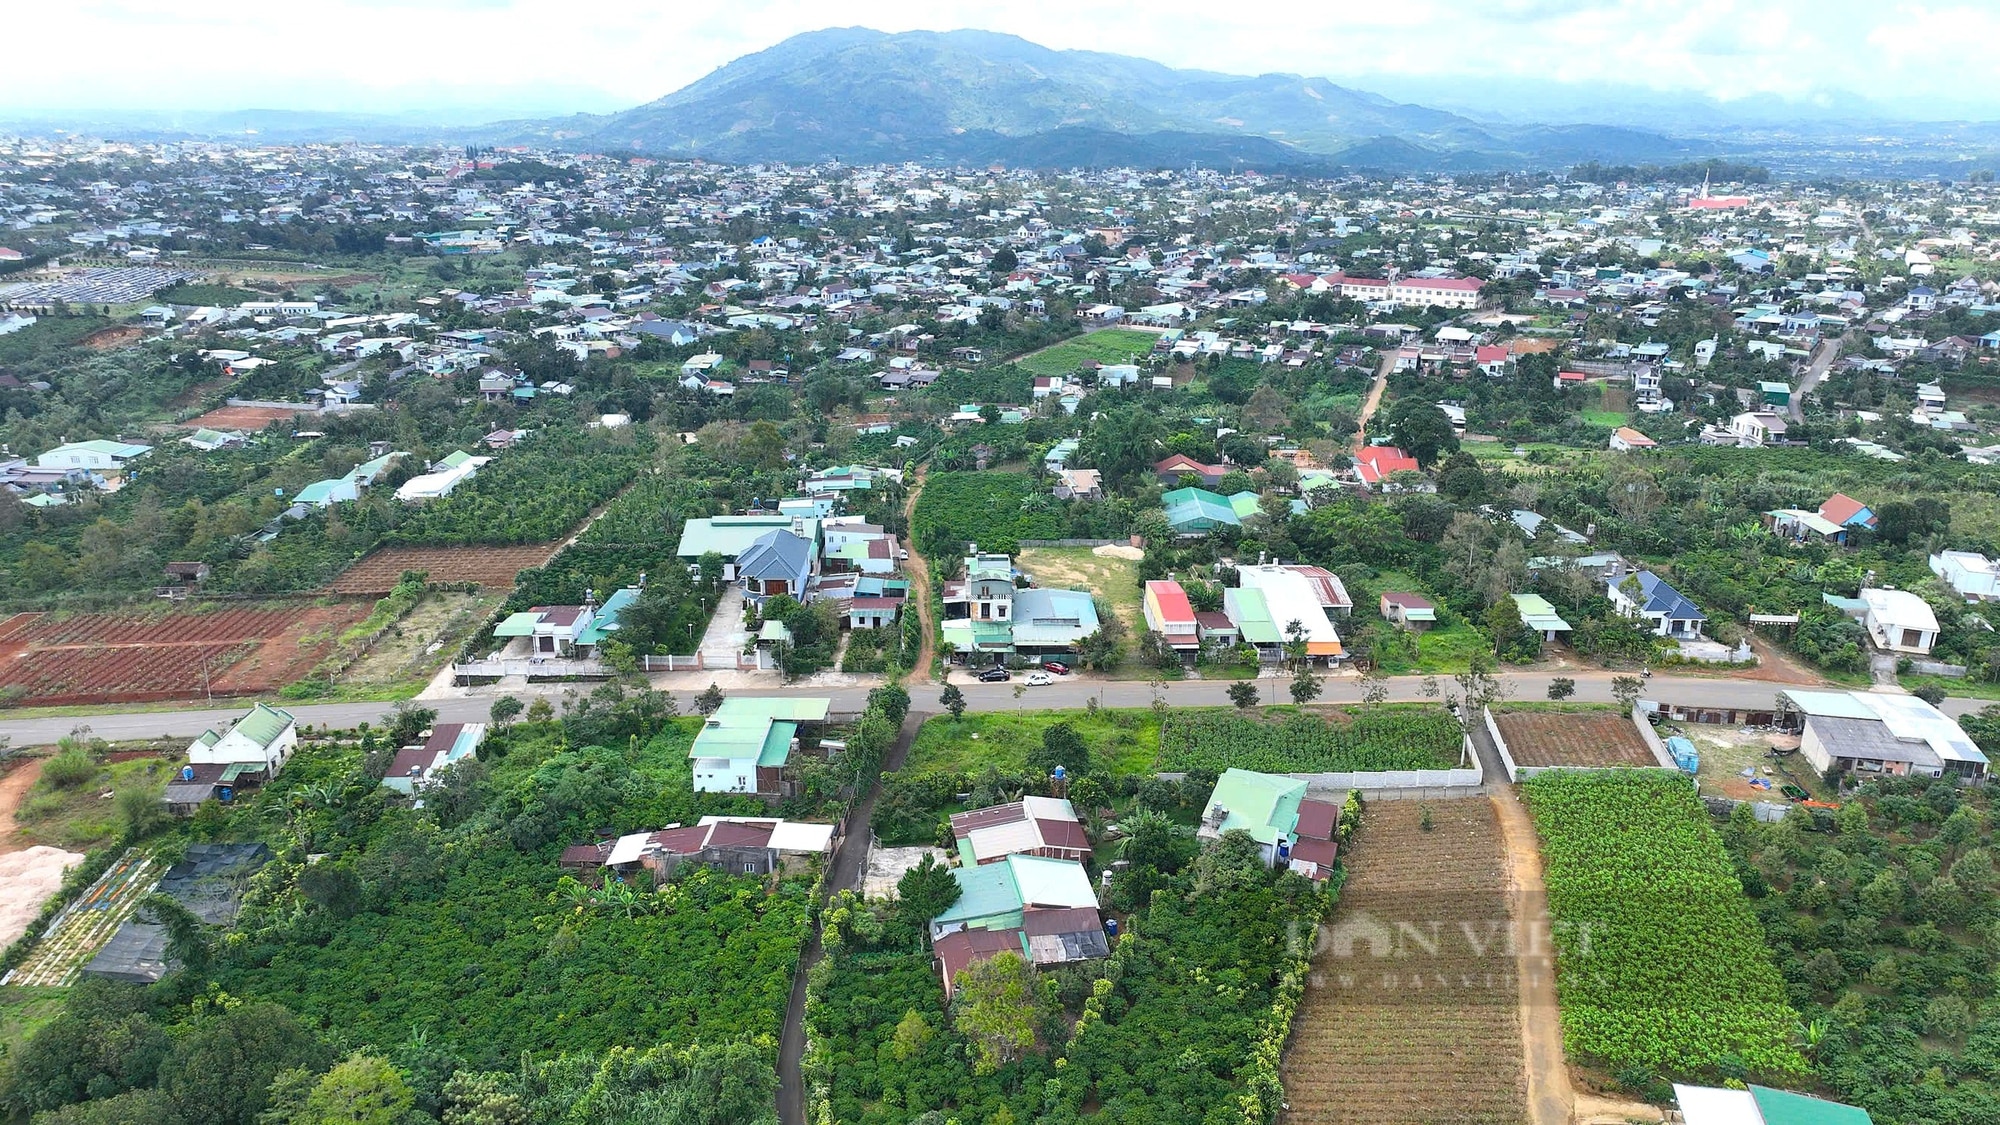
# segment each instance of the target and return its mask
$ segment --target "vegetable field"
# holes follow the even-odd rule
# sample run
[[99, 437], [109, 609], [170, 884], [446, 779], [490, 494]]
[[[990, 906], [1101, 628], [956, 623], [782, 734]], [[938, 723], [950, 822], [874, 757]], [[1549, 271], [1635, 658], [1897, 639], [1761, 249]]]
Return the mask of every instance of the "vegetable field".
[[[1283, 1065], [1288, 1120], [1346, 1125], [1402, 1125], [1413, 1122], [1513, 1125], [1528, 1119], [1514, 951], [1505, 939], [1510, 920], [1504, 850], [1491, 801], [1475, 798], [1421, 805], [1413, 801], [1383, 801], [1369, 805], [1353, 848], [1344, 857], [1348, 873], [1327, 938], [1321, 940]], [[1371, 941], [1385, 925], [1394, 954]]]
[[1014, 553], [1019, 539], [1057, 539], [1066, 535], [1066, 523], [1057, 505], [1024, 474], [988, 471], [984, 472], [943, 472], [930, 474], [912, 514], [911, 531], [915, 543], [926, 556], [946, 565], [948, 573], [954, 573], [959, 553], [968, 542], [977, 542], [983, 550]]
[[1441, 708], [1334, 708], [1324, 713], [1297, 713], [1276, 722], [1223, 711], [1175, 712], [1162, 731], [1158, 770], [1165, 771], [1238, 768], [1276, 773], [1450, 769], [1459, 763], [1463, 738], [1456, 720]]
[[1804, 1071], [1804, 1061], [1790, 1041], [1798, 1020], [1736, 873], [1691, 784], [1676, 775], [1636, 772], [1542, 774], [1522, 786], [1542, 840], [1566, 1049], [1572, 1059], [1616, 1069], [1639, 1065], [1672, 1076], [1714, 1075], [1739, 1065], [1753, 1075], [1780, 1081]]
[[1088, 359], [1104, 364], [1120, 364], [1137, 362], [1149, 355], [1159, 338], [1158, 334], [1139, 330], [1111, 328], [1073, 338], [1014, 360], [1014, 364], [1031, 375], [1062, 376], [1072, 374]]
[[268, 692], [302, 676], [327, 653], [339, 632], [367, 614], [365, 603], [314, 604], [302, 602], [280, 607], [241, 606], [204, 612], [184, 609], [162, 612], [55, 616], [22, 614], [0, 623], [0, 687], [21, 688], [25, 705], [50, 705], [187, 699]]

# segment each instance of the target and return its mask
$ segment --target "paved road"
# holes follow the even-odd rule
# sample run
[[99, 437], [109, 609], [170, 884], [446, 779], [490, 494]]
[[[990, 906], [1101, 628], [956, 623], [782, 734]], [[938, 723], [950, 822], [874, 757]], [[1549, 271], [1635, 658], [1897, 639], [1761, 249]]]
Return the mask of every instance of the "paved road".
[[[160, 738], [189, 738], [238, 718], [244, 706], [188, 710], [0, 720], [0, 734], [15, 746], [48, 745], [78, 726], [88, 726], [94, 736], [115, 741]], [[961, 684], [971, 711], [1081, 708], [1093, 697], [1104, 707], [1143, 707], [1152, 703], [1152, 690], [1146, 682], [1101, 680], [1076, 676], [1045, 687], [1027, 688], [1017, 700], [1013, 684]], [[1690, 705], [1766, 709], [1782, 685], [1768, 681], [1655, 675], [1647, 683], [1644, 696]], [[380, 724], [393, 707], [384, 703], [299, 704], [286, 708], [303, 724], [344, 728], [364, 721]], [[836, 711], [860, 711], [873, 682], [842, 687], [776, 686], [731, 694], [830, 697]], [[1164, 689], [1169, 702], [1178, 705], [1227, 705], [1228, 680], [1170, 682]], [[426, 701], [442, 721], [485, 721], [496, 692], [467, 697]], [[1501, 673], [1513, 701], [1545, 700], [1551, 672]], [[1610, 672], [1570, 671], [1579, 701], [1612, 702]], [[1321, 703], [1359, 702], [1362, 690], [1354, 675], [1326, 676]], [[1422, 702], [1421, 677], [1407, 676], [1389, 680], [1391, 701]], [[1287, 702], [1290, 677], [1267, 675], [1256, 681], [1265, 703]], [[1950, 697], [1941, 710], [1957, 716], [1979, 710], [1990, 701]], [[541, 695], [558, 703], [562, 689], [578, 685], [546, 685], [512, 694], [530, 699]], [[692, 708], [694, 691], [670, 692], [685, 713]], [[932, 699], [923, 688], [915, 702], [926, 707]], [[1440, 686], [1451, 688], [1449, 678], [1439, 678]]]
[[1790, 413], [1794, 422], [1803, 422], [1803, 402], [1824, 378], [1839, 350], [1840, 341], [1838, 337], [1822, 341], [1813, 355], [1811, 363], [1805, 376], [1791, 398]]

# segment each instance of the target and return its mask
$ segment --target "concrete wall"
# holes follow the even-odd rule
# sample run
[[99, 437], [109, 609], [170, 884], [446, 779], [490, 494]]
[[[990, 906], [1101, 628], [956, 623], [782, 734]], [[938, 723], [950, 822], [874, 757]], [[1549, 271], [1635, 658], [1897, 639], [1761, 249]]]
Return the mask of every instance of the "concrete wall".
[[[1526, 767], [1517, 765], [1505, 740], [1501, 735], [1491, 709], [1487, 708], [1483, 716], [1487, 729], [1500, 756], [1510, 782], [1518, 782], [1541, 773], [1569, 769], [1626, 769], [1630, 766], [1602, 767], [1549, 766], [1541, 767]], [[1645, 719], [1643, 711], [1635, 706], [1630, 717], [1660, 767], [1671, 770], [1678, 768], [1663, 742]]]
[[[1469, 740], [1465, 740], [1464, 751], [1472, 767], [1443, 770], [1301, 773], [1283, 775], [1307, 782], [1309, 793], [1316, 796], [1343, 796], [1350, 791], [1360, 791], [1366, 799], [1395, 799], [1402, 798], [1447, 799], [1467, 796], [1484, 784], [1485, 778]], [[1185, 777], [1184, 773], [1168, 772], [1157, 774], [1162, 780], [1177, 781]]]

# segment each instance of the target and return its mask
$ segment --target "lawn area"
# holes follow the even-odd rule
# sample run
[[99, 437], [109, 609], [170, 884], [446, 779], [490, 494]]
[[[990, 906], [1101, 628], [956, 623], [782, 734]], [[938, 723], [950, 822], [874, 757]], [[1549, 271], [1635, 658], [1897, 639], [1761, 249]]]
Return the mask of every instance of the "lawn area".
[[1085, 361], [1094, 360], [1102, 364], [1118, 364], [1135, 362], [1149, 354], [1158, 338], [1157, 333], [1117, 328], [1082, 335], [1011, 361], [1022, 370], [1036, 376], [1058, 376], [1071, 374]]
[[60, 1013], [66, 989], [52, 987], [0, 986], [0, 1057], [8, 1056], [37, 1030]]
[[1059, 722], [1069, 723], [1091, 751], [1093, 772], [1127, 775], [1153, 773], [1159, 745], [1159, 724], [1149, 709], [1102, 709], [1095, 715], [1083, 710], [994, 712], [969, 713], [956, 722], [947, 715], [929, 719], [919, 731], [905, 768], [906, 772], [937, 771], [976, 774], [991, 766], [1006, 772], [1021, 772], [1029, 748], [1040, 746], [1045, 729]]
[[1620, 427], [1627, 424], [1628, 418], [1624, 412], [1599, 410], [1581, 412], [1581, 416], [1586, 422], [1597, 425], [1609, 427]]
[[1137, 560], [1095, 554], [1091, 547], [1035, 548], [1020, 549], [1016, 565], [1031, 576], [1038, 587], [1087, 590], [1110, 602], [1118, 618], [1135, 638], [1145, 627]]
[[45, 774], [30, 789], [15, 816], [21, 830], [17, 841], [24, 846], [50, 845], [79, 853], [115, 841], [122, 829], [111, 794], [134, 786], [150, 792], [156, 799], [163, 796], [167, 780], [174, 772], [175, 762], [163, 757], [147, 756], [102, 764], [94, 780], [67, 788], [56, 788]]

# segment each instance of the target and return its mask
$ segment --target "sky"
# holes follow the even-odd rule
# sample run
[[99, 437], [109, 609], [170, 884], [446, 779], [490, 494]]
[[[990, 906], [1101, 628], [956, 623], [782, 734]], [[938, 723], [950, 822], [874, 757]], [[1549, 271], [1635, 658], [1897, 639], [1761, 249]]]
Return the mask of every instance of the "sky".
[[1988, 48], [2000, 39], [2000, 3], [1978, 0], [1292, 0], [1241, 5], [1201, 0], [1152, 0], [1141, 8], [1125, 0], [857, 0], [840, 6], [809, 0], [325, 0], [295, 6], [258, 0], [61, 0], [22, 4], [6, 18], [13, 48], [0, 63], [0, 109], [19, 116], [84, 110], [230, 110], [252, 108], [423, 114], [463, 120], [617, 110], [661, 97], [741, 55], [834, 23], [894, 31], [974, 27], [1024, 36], [1047, 46], [1129, 53], [1177, 66], [1241, 73], [1293, 72], [1409, 98], [1476, 106], [1482, 82], [1497, 79], [1509, 90], [1608, 82], [1732, 101], [1762, 94], [1811, 103], [1848, 89], [2000, 115]]

